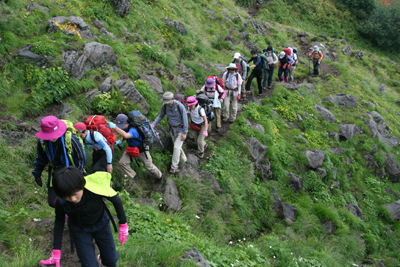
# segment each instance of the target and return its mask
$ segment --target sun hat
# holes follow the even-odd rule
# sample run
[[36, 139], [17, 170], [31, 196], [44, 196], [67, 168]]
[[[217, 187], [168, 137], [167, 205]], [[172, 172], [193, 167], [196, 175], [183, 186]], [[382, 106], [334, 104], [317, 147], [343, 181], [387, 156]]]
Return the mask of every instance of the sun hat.
[[227, 70], [234, 69], [234, 70], [238, 70], [238, 69], [235, 63], [230, 63], [228, 67], [226, 67]]
[[85, 176], [86, 183], [85, 186], [86, 189], [96, 194], [104, 196], [109, 197], [115, 196], [117, 193], [111, 186], [111, 174], [107, 172], [100, 172], [102, 171], [89, 175]]
[[163, 95], [163, 104], [169, 104], [173, 98], [173, 93], [171, 92], [165, 92]]
[[116, 121], [115, 123], [118, 128], [123, 129], [128, 119], [128, 117], [124, 114], [120, 114], [116, 116]]
[[81, 133], [85, 131], [86, 129], [86, 125], [84, 124], [85, 123], [79, 122], [75, 124], [74, 127], [77, 131], [78, 130], [79, 133]]
[[316, 44], [314, 47], [315, 52], [316, 51], [320, 50], [319, 49], [319, 48]]
[[187, 105], [188, 107], [194, 105], [195, 105], [199, 102], [198, 101], [195, 96], [191, 96], [187, 98], [186, 103], [187, 101]]
[[241, 54], [239, 53], [235, 53], [234, 55], [234, 59], [237, 59], [241, 57]]
[[63, 121], [59, 120], [54, 116], [47, 116], [42, 119], [40, 124], [41, 130], [37, 133], [34, 135], [38, 138], [44, 140], [50, 140], [55, 139], [60, 137], [65, 133], [67, 128], [65, 123]]
[[210, 88], [215, 86], [215, 80], [212, 78], [208, 78], [205, 83], [205, 87], [206, 87]]
[[285, 52], [281, 51], [283, 52], [280, 52], [279, 57], [281, 59], [286, 55]]

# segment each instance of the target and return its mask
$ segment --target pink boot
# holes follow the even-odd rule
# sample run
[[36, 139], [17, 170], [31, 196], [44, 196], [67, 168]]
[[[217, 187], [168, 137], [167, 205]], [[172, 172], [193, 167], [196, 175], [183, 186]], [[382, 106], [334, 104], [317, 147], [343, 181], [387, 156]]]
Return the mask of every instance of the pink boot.
[[285, 77], [285, 82], [289, 82], [289, 77]]
[[278, 77], [280, 82], [284, 81], [283, 80], [283, 76], [281, 75], [279, 76]]

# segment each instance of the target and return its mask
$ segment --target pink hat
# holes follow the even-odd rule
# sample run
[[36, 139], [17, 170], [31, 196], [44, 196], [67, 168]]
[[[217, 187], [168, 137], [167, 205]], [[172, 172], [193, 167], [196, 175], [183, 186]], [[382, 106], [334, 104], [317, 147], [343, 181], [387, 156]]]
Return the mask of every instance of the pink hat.
[[216, 83], [214, 82], [216, 81], [212, 78], [208, 78], [205, 83], [205, 87], [209, 88], [214, 87]]
[[86, 125], [84, 123], [80, 122], [79, 122], [75, 124], [74, 127], [77, 131], [78, 129], [78, 132], [82, 133], [83, 132], [86, 130]]
[[187, 103], [187, 105], [188, 107], [192, 105], [196, 105], [198, 102], [198, 101], [195, 96], [191, 96], [189, 97], [188, 97], [186, 101]]
[[65, 133], [67, 128], [65, 123], [62, 121], [53, 116], [47, 116], [42, 119], [41, 122], [40, 127], [41, 125], [41, 131], [34, 135], [38, 138], [44, 140], [50, 140], [55, 139], [60, 137]]

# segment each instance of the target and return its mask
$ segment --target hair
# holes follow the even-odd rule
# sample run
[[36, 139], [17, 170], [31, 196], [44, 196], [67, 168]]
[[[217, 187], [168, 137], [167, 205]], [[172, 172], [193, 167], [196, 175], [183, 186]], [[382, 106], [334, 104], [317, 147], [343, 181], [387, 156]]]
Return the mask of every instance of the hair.
[[295, 48], [293, 48], [293, 52], [296, 53], [297, 53], [297, 49]]
[[251, 52], [252, 56], [254, 54], [258, 54], [258, 49], [252, 49]]
[[267, 51], [273, 51], [273, 47], [272, 46], [268, 46], [266, 50]]
[[69, 197], [73, 195], [77, 192], [83, 189], [86, 183], [86, 181], [81, 171], [77, 168], [73, 166], [63, 168], [56, 172], [53, 176], [53, 185], [55, 193], [60, 197], [63, 198]]

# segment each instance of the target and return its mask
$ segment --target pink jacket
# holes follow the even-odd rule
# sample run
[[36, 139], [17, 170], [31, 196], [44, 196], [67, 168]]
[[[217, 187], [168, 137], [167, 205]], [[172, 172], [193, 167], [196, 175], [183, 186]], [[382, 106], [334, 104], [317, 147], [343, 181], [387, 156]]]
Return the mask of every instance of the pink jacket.
[[[199, 90], [205, 92], [208, 98], [213, 99], [214, 99], [215, 95], [215, 88], [210, 89], [209, 87], [206, 91], [205, 85]], [[219, 95], [218, 98], [220, 99], [224, 99], [226, 94], [225, 90], [221, 87], [218, 84], [218, 91]]]

